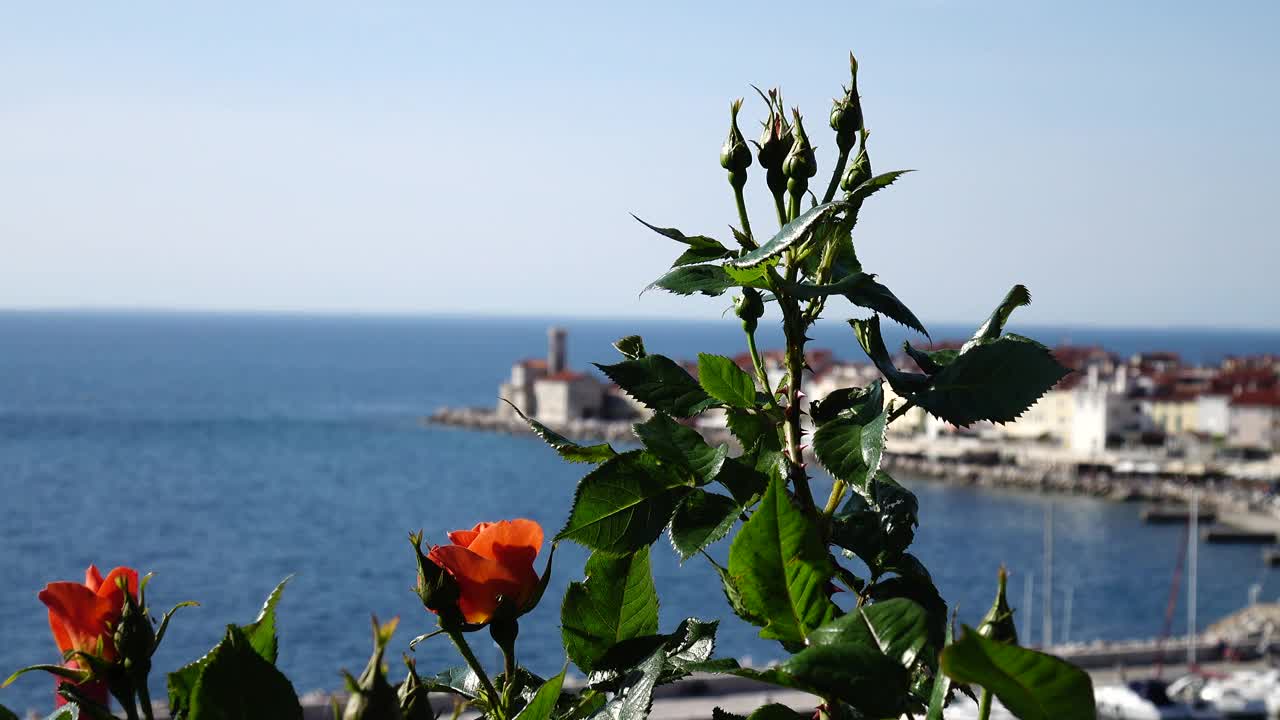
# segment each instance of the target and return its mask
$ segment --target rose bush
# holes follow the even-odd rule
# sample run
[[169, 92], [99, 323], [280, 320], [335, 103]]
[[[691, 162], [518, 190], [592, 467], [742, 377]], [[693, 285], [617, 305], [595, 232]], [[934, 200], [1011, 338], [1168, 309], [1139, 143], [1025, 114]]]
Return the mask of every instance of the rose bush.
[[[541, 574], [534, 567], [545, 541], [542, 527], [528, 519], [502, 520], [448, 533], [449, 543], [423, 549], [423, 531], [410, 535], [418, 570], [413, 588], [436, 625], [408, 642], [408, 649], [442, 635], [454, 644], [463, 664], [423, 677], [407, 655], [405, 680], [392, 683], [384, 660], [399, 620], [373, 624], [374, 652], [359, 677], [348, 674], [344, 720], [435, 720], [429, 695], [444, 694], [494, 720], [638, 720], [648, 715], [656, 687], [699, 673], [723, 673], [813, 695], [809, 707], [763, 706], [749, 720], [810, 720], [816, 707], [818, 720], [913, 717], [940, 720], [956, 691], [979, 694], [979, 718], [987, 720], [994, 697], [1024, 720], [1086, 720], [1096, 716], [1089, 675], [1059, 659], [1019, 647], [1001, 573], [993, 606], [978, 628], [956, 636], [951, 611], [922, 562], [909, 551], [920, 519], [916, 497], [882, 468], [888, 427], [916, 407], [953, 426], [1014, 420], [1067, 373], [1041, 343], [1004, 330], [1014, 310], [1031, 302], [1027, 288], [1015, 285], [960, 349], [932, 350], [906, 343], [897, 357], [886, 348], [879, 328], [883, 317], [928, 336], [925, 325], [857, 259], [853, 232], [866, 202], [907, 172], [873, 173], [857, 80], [858, 66], [851, 56], [851, 80], [828, 117], [838, 155], [821, 198], [809, 186], [818, 171], [818, 155], [798, 109], [787, 114], [779, 91], [760, 92], [768, 111], [756, 152], [779, 229], [768, 234], [754, 231], [743, 195], [753, 157], [738, 123], [742, 100], [731, 103], [730, 130], [720, 154], [738, 213], [732, 243], [644, 223], [683, 248], [672, 265], [651, 287], [681, 295], [734, 296], [727, 305], [741, 323], [749, 362], [702, 353], [695, 374], [630, 335], [614, 344], [623, 359], [598, 368], [645, 409], [632, 448], [579, 444], [531, 418], [525, 420], [565, 460], [586, 465], [564, 525], [552, 539]], [[155, 626], [146, 609], [145, 579], [122, 567], [102, 579], [92, 567], [84, 583], [52, 583], [43, 593], [62, 664], [32, 666], [71, 681], [56, 690], [70, 705], [55, 718], [110, 717], [97, 685], [104, 684], [131, 720], [152, 715], [146, 676], [173, 609]], [[167, 676], [170, 715], [191, 720], [302, 717], [292, 684], [277, 668], [276, 613], [283, 581], [251, 624], [230, 626], [212, 651]], [[714, 655], [717, 621], [689, 618], [663, 633], [650, 563], [651, 547], [665, 532], [680, 560], [710, 563], [729, 610], [777, 644], [782, 661], [764, 670]], [[544, 596], [557, 542], [576, 542], [591, 551], [582, 580], [570, 583], [559, 609], [567, 665], [553, 678], [538, 677], [518, 661], [519, 622]], [[849, 320], [852, 338], [882, 375], [866, 386], [835, 389], [819, 402], [806, 401], [808, 333], [831, 303], [844, 303], [860, 315]], [[781, 368], [767, 368], [756, 344], [756, 329], [771, 311], [786, 336]], [[471, 647], [473, 635], [485, 629], [503, 653], [501, 673], [485, 667]], [[712, 412], [735, 441], [711, 446], [693, 425]], [[809, 479], [814, 459], [834, 480], [825, 502], [815, 498]], [[569, 663], [585, 674], [585, 684], [573, 693], [563, 687]], [[716, 561], [707, 548], [727, 540], [727, 560]], [[717, 708], [715, 720], [738, 720]]]

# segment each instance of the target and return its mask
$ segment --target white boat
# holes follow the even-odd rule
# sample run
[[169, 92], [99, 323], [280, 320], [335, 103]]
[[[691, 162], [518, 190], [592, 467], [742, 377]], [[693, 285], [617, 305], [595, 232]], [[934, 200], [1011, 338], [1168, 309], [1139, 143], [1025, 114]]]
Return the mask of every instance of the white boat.
[[1130, 681], [1123, 685], [1111, 685], [1094, 688], [1098, 717], [1107, 720], [1221, 720], [1222, 716], [1213, 708], [1206, 704], [1195, 706], [1176, 701], [1167, 694], [1168, 685], [1159, 679]]
[[1192, 674], [1179, 679], [1170, 684], [1167, 691], [1171, 698], [1184, 703], [1212, 707], [1225, 720], [1266, 720], [1269, 716], [1268, 708], [1263, 689], [1252, 685], [1247, 679], [1233, 677], [1223, 678], [1207, 678], [1201, 675]]

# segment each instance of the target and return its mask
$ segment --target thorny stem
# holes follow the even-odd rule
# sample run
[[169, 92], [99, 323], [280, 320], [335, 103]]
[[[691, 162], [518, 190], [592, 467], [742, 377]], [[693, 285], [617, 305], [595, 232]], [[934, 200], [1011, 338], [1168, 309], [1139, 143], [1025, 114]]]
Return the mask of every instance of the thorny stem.
[[[787, 396], [788, 404], [784, 414], [785, 419], [784, 432], [795, 492], [806, 511], [812, 513], [817, 511], [804, 467], [804, 460], [801, 448], [802, 429], [799, 402], [804, 366], [805, 328], [797, 301], [793, 298], [785, 295], [778, 295], [778, 300], [783, 312], [786, 347], [786, 366], [788, 375]], [[787, 280], [793, 283], [799, 271], [793, 253], [787, 252]]]
[[[446, 632], [470, 668], [479, 678], [487, 695], [495, 706], [500, 703], [502, 697], [496, 690], [484, 669], [477, 659], [462, 633], [457, 630], [451, 630]], [[504, 718], [506, 710], [505, 703], [501, 707], [496, 708], [500, 718]]]
[[887, 424], [891, 424], [892, 422], [906, 414], [911, 409], [915, 407], [915, 403], [911, 400], [907, 400], [903, 405], [893, 411], [889, 416], [887, 420]]
[[849, 154], [849, 150], [840, 150], [834, 171], [822, 200], [822, 205], [832, 201], [838, 188], [846, 166]]

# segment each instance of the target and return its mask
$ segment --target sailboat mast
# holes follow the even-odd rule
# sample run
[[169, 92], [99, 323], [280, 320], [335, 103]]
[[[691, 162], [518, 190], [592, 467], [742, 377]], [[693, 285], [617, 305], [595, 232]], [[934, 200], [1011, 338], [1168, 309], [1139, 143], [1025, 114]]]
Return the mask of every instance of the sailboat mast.
[[1043, 604], [1042, 647], [1046, 648], [1051, 647], [1053, 640], [1052, 624], [1053, 618], [1053, 543], [1054, 505], [1052, 498], [1046, 507], [1044, 546], [1044, 575]]
[[1199, 537], [1198, 526], [1198, 493], [1197, 489], [1192, 489], [1191, 494], [1188, 541], [1188, 587], [1187, 610], [1188, 643], [1187, 648], [1187, 662], [1190, 667], [1194, 667], [1196, 663], [1197, 606], [1198, 544]]

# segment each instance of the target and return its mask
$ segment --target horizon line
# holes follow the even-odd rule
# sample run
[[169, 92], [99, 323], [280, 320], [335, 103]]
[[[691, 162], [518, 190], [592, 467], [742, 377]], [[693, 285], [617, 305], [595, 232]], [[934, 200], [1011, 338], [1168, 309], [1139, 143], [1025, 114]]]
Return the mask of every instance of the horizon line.
[[[357, 319], [371, 319], [544, 320], [549, 322], [627, 320], [681, 324], [711, 324], [719, 321], [710, 317], [676, 317], [654, 314], [582, 314], [539, 312], [509, 312], [497, 313], [481, 311], [467, 312], [429, 310], [273, 309], [180, 308], [116, 306], [112, 307], [92, 306], [87, 307], [53, 306], [49, 307], [0, 307], [0, 315], [80, 315], [195, 316]], [[1045, 323], [1018, 323], [1028, 328], [1121, 331], [1128, 330], [1144, 332], [1173, 331], [1220, 333], [1244, 332], [1280, 335], [1280, 326], [1221, 326], [1160, 324], [1142, 325], [1127, 324], [1049, 322]], [[973, 321], [955, 321], [937, 320], [925, 324], [946, 327], [972, 325]], [[910, 334], [920, 334], [907, 329]]]

